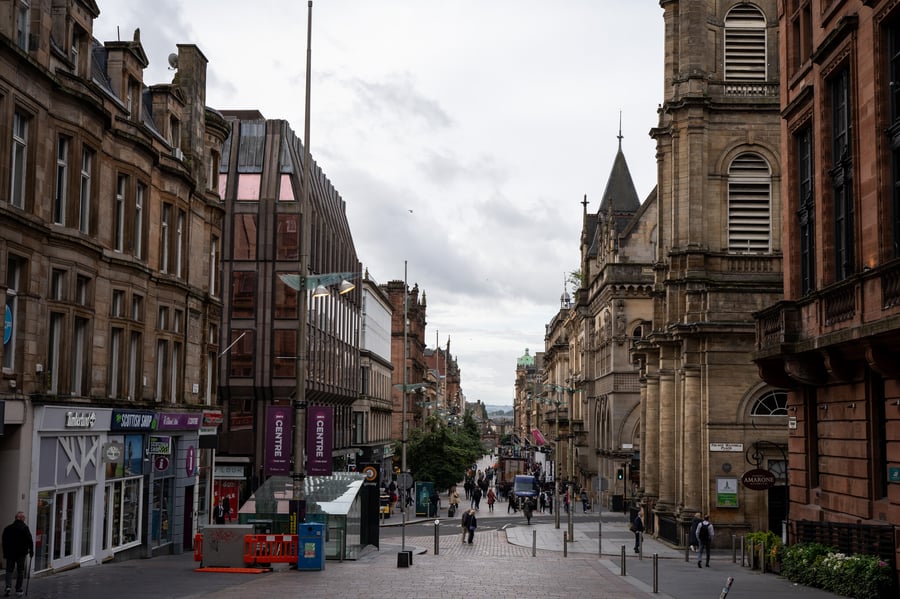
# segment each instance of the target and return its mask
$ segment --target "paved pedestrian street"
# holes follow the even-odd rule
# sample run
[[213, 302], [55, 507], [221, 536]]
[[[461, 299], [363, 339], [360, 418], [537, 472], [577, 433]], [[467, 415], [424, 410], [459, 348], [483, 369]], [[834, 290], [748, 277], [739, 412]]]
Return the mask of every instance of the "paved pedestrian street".
[[[411, 567], [398, 567], [399, 537], [382, 544], [381, 551], [369, 547], [358, 560], [340, 562], [328, 560], [322, 571], [298, 571], [282, 567], [264, 574], [246, 574], [197, 572], [191, 555], [166, 556], [78, 568], [31, 580], [29, 596], [41, 599], [248, 598], [254, 599], [295, 597], [314, 598], [466, 598], [488, 596], [494, 599], [535, 599], [571, 597], [606, 599], [719, 597], [728, 576], [735, 580], [727, 599], [823, 599], [837, 597], [818, 590], [795, 585], [775, 575], [757, 573], [732, 562], [731, 551], [714, 551], [712, 567], [697, 570], [695, 560], [684, 561], [684, 553], [647, 538], [643, 560], [632, 552], [633, 536], [627, 530], [625, 520], [609, 522], [605, 513], [602, 531], [603, 556], [598, 555], [599, 519], [592, 514], [579, 515], [573, 526], [575, 542], [563, 547], [564, 521], [558, 530], [546, 514], [537, 524], [497, 528], [491, 525], [492, 517], [481, 513], [473, 545], [461, 543], [461, 534], [441, 535], [435, 556], [434, 535], [406, 535], [406, 550], [415, 551]], [[653, 553], [658, 555], [658, 593], [653, 593]], [[621, 573], [621, 546], [626, 545], [626, 576]]]

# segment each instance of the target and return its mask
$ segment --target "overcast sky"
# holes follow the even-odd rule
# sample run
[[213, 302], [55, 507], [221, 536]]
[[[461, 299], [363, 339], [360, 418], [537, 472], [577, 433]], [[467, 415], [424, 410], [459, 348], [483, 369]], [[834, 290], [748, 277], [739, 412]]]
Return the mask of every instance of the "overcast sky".
[[[313, 10], [310, 150], [344, 200], [358, 256], [375, 281], [403, 280], [406, 260], [410, 287], [417, 283], [428, 298], [426, 344], [446, 346], [448, 336], [462, 373], [462, 387], [467, 400], [495, 404], [513, 403], [516, 359], [528, 348], [532, 354], [543, 350], [545, 326], [558, 311], [566, 273], [578, 269], [583, 195], [588, 194], [588, 210], [595, 213], [617, 150], [621, 111], [622, 147], [642, 201], [655, 185], [655, 146], [647, 132], [657, 124], [656, 109], [663, 96], [663, 12], [654, 0], [315, 0]], [[208, 59], [207, 105], [219, 109], [257, 109], [268, 119], [287, 119], [299, 137], [303, 137], [308, 3], [301, 0], [97, 0], [101, 13], [93, 32], [100, 41], [131, 40], [136, 27], [151, 64], [144, 75], [147, 85], [172, 81], [166, 60], [179, 43], [196, 44]]]

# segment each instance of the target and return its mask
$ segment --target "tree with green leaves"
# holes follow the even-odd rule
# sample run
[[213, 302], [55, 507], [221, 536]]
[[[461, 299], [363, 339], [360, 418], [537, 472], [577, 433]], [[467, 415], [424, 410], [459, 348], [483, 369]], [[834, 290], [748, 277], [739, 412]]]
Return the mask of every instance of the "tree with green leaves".
[[466, 470], [483, 455], [477, 425], [467, 410], [461, 427], [452, 427], [436, 416], [430, 417], [423, 428], [411, 430], [407, 444], [407, 465], [414, 479], [423, 482], [433, 482], [437, 491], [444, 491], [463, 480]]

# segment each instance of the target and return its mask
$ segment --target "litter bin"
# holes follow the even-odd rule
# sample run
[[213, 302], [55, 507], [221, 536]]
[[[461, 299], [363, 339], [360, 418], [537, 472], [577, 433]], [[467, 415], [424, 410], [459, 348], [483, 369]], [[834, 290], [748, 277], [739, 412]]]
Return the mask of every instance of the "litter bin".
[[325, 566], [325, 553], [324, 549], [325, 533], [325, 525], [321, 523], [309, 523], [303, 522], [298, 525], [298, 555], [297, 570], [323, 570]]

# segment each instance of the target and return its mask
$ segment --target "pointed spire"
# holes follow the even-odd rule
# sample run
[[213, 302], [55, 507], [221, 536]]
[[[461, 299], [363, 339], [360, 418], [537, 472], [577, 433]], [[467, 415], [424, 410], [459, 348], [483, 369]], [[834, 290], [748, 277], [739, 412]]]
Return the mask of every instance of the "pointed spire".
[[618, 151], [621, 152], [622, 150], [622, 141], [623, 137], [622, 132], [622, 113], [620, 109], [619, 120], [619, 132], [617, 137], [618, 139]]

